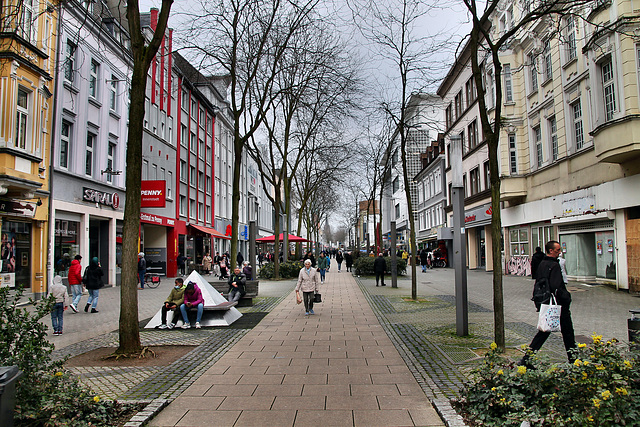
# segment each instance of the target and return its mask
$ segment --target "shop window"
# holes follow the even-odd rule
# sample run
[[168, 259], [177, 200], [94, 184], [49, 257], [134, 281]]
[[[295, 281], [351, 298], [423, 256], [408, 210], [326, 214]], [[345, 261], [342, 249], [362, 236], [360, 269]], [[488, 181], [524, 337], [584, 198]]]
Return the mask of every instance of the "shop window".
[[31, 271], [32, 261], [30, 257], [31, 251], [31, 224], [24, 222], [16, 222], [4, 220], [2, 223], [2, 238], [1, 242], [0, 253], [2, 264], [1, 272], [9, 275], [10, 286], [14, 286], [17, 284], [31, 286]]
[[515, 229], [510, 229], [510, 236], [511, 256], [529, 256], [530, 253], [529, 248], [528, 230], [524, 228], [519, 228]]
[[61, 220], [55, 220], [54, 243], [54, 267], [55, 273], [64, 277], [68, 276], [68, 270], [75, 255], [79, 253], [78, 234], [80, 223], [75, 221]]

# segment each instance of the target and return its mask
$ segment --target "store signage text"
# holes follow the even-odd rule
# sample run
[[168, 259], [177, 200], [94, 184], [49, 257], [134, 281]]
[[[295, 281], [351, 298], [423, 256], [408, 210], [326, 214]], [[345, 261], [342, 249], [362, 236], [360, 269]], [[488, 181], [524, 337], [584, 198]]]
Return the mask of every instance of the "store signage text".
[[147, 223], [151, 223], [166, 226], [175, 226], [175, 220], [173, 219], [159, 216], [145, 213], [141, 212], [140, 215], [140, 220]]
[[164, 180], [145, 180], [141, 182], [141, 207], [166, 207], [166, 202], [165, 194], [166, 188], [166, 184]]
[[83, 200], [85, 201], [92, 202], [112, 207], [115, 211], [120, 205], [120, 201], [119, 196], [117, 192], [112, 193], [108, 193], [85, 187], [83, 189]]

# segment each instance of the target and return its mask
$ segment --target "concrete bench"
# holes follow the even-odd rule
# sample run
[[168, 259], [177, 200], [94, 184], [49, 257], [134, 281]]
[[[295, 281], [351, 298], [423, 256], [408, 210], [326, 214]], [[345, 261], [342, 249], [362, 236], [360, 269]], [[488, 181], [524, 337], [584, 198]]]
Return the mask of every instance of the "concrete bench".
[[[246, 293], [240, 300], [238, 306], [253, 306], [253, 298], [258, 297], [259, 280], [248, 280], [246, 282], [245, 289]], [[209, 283], [219, 292], [226, 298], [228, 298], [228, 291], [229, 287], [227, 281], [210, 281]]]

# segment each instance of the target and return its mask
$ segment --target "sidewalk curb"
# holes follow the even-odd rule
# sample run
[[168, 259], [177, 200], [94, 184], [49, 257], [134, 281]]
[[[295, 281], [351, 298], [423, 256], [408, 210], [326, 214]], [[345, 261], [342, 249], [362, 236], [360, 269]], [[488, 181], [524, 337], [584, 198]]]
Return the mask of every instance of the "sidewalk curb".
[[[158, 398], [153, 400], [147, 404], [143, 410], [136, 413], [123, 427], [140, 427], [149, 421], [172, 401], [169, 399]], [[121, 403], [138, 403], [147, 402], [149, 401], [121, 401]]]

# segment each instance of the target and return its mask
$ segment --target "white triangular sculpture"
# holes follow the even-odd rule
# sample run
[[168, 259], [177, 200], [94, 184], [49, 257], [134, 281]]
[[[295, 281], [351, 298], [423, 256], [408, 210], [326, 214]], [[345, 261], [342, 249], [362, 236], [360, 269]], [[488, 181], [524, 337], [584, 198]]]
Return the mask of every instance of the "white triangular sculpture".
[[[204, 299], [204, 311], [201, 320], [201, 326], [228, 326], [243, 316], [234, 306], [227, 310], [207, 310], [208, 307], [212, 307], [228, 302], [212, 285], [197, 272], [193, 271], [184, 281], [184, 283], [195, 282], [201, 291]], [[147, 324], [144, 329], [155, 328], [161, 324], [161, 307], [153, 318]], [[176, 324], [176, 328], [182, 326], [183, 322], [181, 313], [178, 311], [178, 320]], [[172, 312], [167, 312], [167, 321], [171, 322]]]

